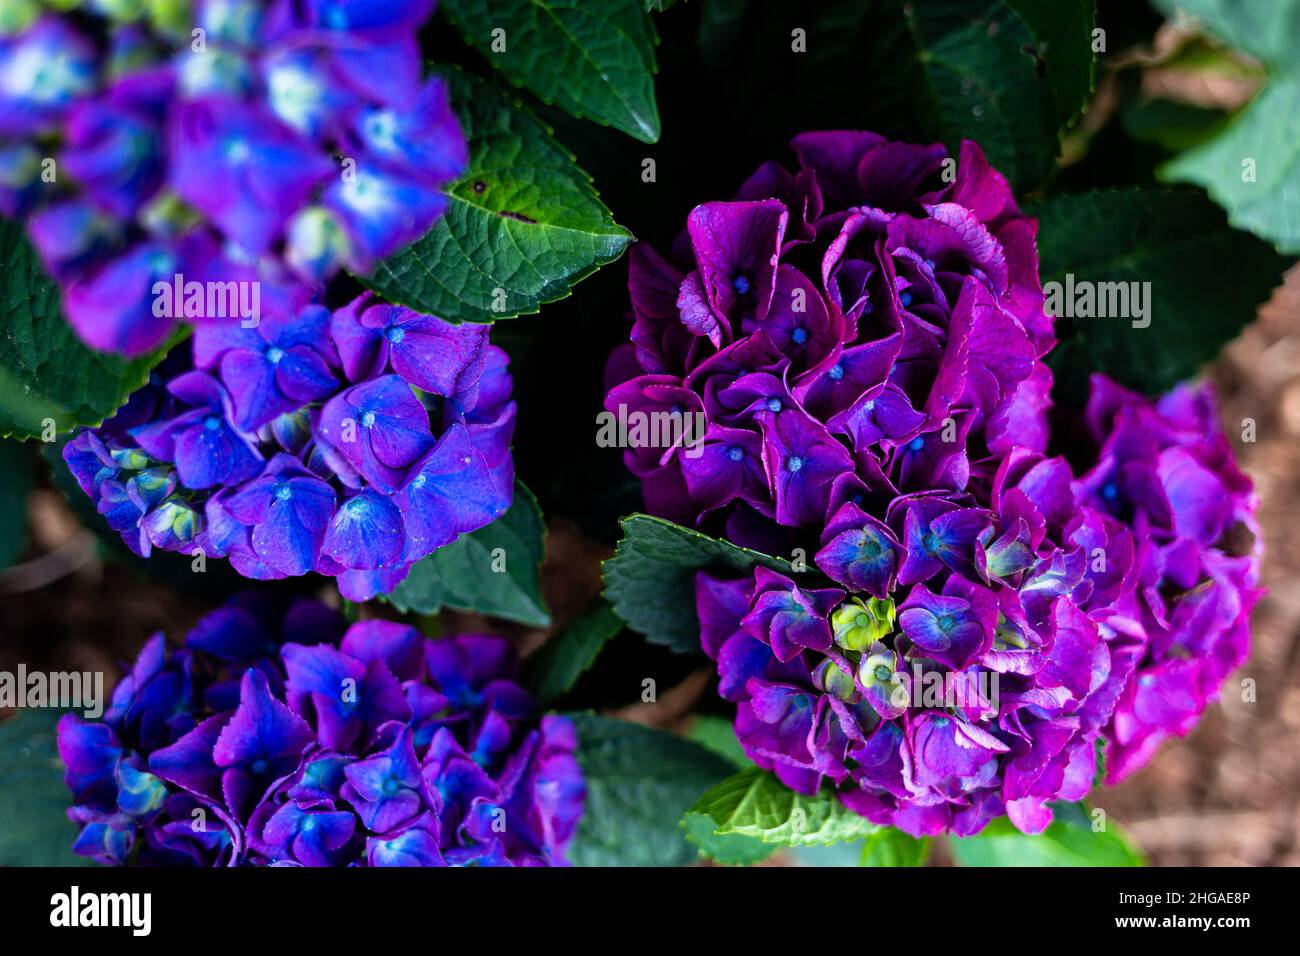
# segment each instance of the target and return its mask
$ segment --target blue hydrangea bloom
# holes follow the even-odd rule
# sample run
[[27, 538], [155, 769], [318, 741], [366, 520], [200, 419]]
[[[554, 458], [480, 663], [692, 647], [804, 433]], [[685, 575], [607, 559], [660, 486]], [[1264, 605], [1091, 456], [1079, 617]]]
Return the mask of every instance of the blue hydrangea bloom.
[[[172, 3], [23, 4], [0, 24], [0, 214], [25, 220], [47, 270], [62, 286], [64, 311], [84, 341], [102, 350], [138, 355], [164, 343], [179, 319], [226, 318], [213, 307], [158, 309], [157, 282], [258, 283], [261, 304], [289, 311], [307, 301], [341, 267], [360, 273], [426, 232], [446, 208], [445, 184], [463, 174], [469, 154], [442, 80], [424, 77], [417, 33], [434, 11], [434, 0], [294, 0], [184, 0]], [[235, 388], [246, 405], [257, 381], [259, 370], [249, 367]], [[290, 378], [318, 372], [307, 355], [291, 359]]]
[[59, 746], [74, 804], [68, 814], [79, 826], [75, 852], [109, 864], [188, 866], [253, 865], [349, 866], [562, 865], [582, 814], [586, 794], [572, 722], [557, 716], [537, 717], [534, 699], [514, 681], [517, 660], [506, 638], [467, 634], [430, 641], [412, 627], [378, 619], [345, 626], [343, 619], [317, 602], [244, 594], [202, 619], [179, 649], [169, 650], [161, 633], [147, 642], [131, 672], [116, 686], [102, 722], [66, 715], [59, 724]]
[[[64, 448], [65, 461], [99, 510], [133, 550], [146, 557], [156, 548], [229, 559], [241, 575], [264, 580], [316, 572], [337, 577], [344, 596], [361, 601], [396, 586], [416, 560], [499, 517], [513, 501], [513, 466], [509, 451], [515, 412], [505, 354], [476, 326], [459, 326], [363, 297], [334, 314], [311, 304], [289, 318], [266, 317], [254, 330], [227, 323], [199, 326], [190, 349], [178, 349], [116, 416], [97, 429], [83, 431]], [[378, 328], [379, 347], [365, 338]]]

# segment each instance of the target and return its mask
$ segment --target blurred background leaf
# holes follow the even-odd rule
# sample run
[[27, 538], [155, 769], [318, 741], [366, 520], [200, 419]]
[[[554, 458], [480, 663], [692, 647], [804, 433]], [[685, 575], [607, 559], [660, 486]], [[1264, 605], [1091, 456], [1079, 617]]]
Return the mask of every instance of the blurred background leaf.
[[[146, 382], [150, 371], [165, 354], [165, 349], [131, 361], [93, 351], [81, 343], [63, 317], [58, 304], [58, 292], [43, 271], [19, 224], [0, 218], [0, 308], [4, 317], [0, 336], [0, 437], [52, 439], [54, 433], [66, 432], [79, 425], [97, 425], [116, 410], [132, 392]], [[47, 430], [46, 421], [53, 423], [53, 434]]]
[[574, 864], [582, 866], [680, 866], [696, 860], [699, 851], [687, 841], [679, 822], [699, 794], [732, 772], [731, 764], [702, 746], [666, 731], [588, 713], [567, 714], [576, 724], [579, 738], [578, 758], [588, 785], [587, 802], [578, 834], [568, 853]]
[[21, 710], [0, 724], [0, 866], [88, 866], [91, 861], [72, 852], [71, 847], [78, 828], [65, 815], [71, 798], [63, 779], [64, 769], [57, 752], [56, 725], [63, 712], [47, 709]]
[[1098, 370], [1143, 393], [1159, 394], [1196, 373], [1253, 318], [1257, 307], [1281, 281], [1287, 262], [1265, 242], [1229, 226], [1222, 211], [1198, 192], [1130, 189], [1055, 196], [1030, 205], [1027, 211], [1039, 219], [1040, 270], [1043, 283], [1066, 283], [1068, 274], [1080, 283], [1150, 283], [1145, 328], [1135, 328], [1129, 314], [1101, 317], [1057, 318], [1058, 345], [1048, 358], [1057, 376], [1056, 398], [1077, 407], [1085, 397], [1087, 373]]

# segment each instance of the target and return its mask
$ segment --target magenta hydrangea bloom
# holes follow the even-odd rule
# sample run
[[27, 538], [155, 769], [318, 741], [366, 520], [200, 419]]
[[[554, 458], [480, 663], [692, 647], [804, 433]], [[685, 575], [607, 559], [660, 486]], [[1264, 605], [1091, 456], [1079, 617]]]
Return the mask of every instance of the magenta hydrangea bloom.
[[817, 132], [796, 136], [797, 173], [768, 162], [744, 183], [735, 202], [707, 202], [694, 210], [667, 260], [641, 244], [631, 250], [632, 341], [610, 357], [606, 409], [620, 418], [677, 416], [692, 428], [686, 439], [673, 444], [631, 439], [624, 459], [643, 484], [649, 510], [694, 525], [713, 515], [739, 541], [756, 516], [787, 526], [815, 524], [824, 517], [835, 477], [856, 470], [868, 494], [885, 502], [905, 492], [966, 489], [976, 453], [1005, 452], [1012, 444], [1043, 450], [1049, 373], [1039, 360], [1054, 342], [1038, 278], [1034, 221], [1020, 214], [1007, 184], [973, 143], [964, 143], [959, 158], [948, 158], [942, 146], [912, 146], [857, 132]]
[[513, 464], [509, 449], [516, 415], [505, 353], [489, 343], [486, 326], [451, 324], [364, 296], [332, 314], [321, 306], [306, 306], [292, 318], [265, 318], [255, 329], [236, 324], [202, 324], [194, 333], [192, 350], [178, 350], [111, 420], [96, 429], [84, 430], [64, 448], [64, 457], [79, 483], [132, 550], [146, 558], [155, 548], [228, 559], [240, 574], [261, 580], [313, 572], [336, 576], [343, 595], [358, 601], [392, 589], [419, 558], [499, 517], [513, 501]]
[[829, 781], [845, 804], [872, 820], [919, 836], [945, 832], [968, 836], [1004, 813], [1024, 832], [1040, 832], [1052, 820], [1051, 801], [1080, 799], [1091, 789], [1097, 769], [1097, 743], [1132, 665], [1123, 610], [1136, 579], [1133, 536], [1119, 520], [1075, 497], [1065, 461], [1018, 448], [1001, 461], [991, 485], [963, 492], [939, 491], [898, 496], [875, 518], [851, 497], [857, 480], [850, 471], [836, 480], [813, 568], [793, 576], [761, 566], [748, 578], [697, 576], [697, 601], [703, 649], [717, 662], [721, 695], [737, 704], [735, 731], [747, 755], [798, 792], [813, 794]]
[[67, 715], [59, 722], [59, 748], [75, 803], [68, 814], [80, 827], [74, 850], [111, 865], [328, 866], [562, 865], [584, 808], [585, 784], [576, 757], [577, 736], [571, 721], [555, 715], [538, 716], [533, 698], [515, 682], [516, 661], [509, 641], [492, 635], [462, 635], [430, 641], [410, 626], [376, 619], [352, 624], [314, 601], [283, 602], [252, 594], [238, 597], [201, 620], [179, 649], [169, 651], [161, 633], [148, 640], [132, 670], [117, 686], [102, 722]]
[[1099, 446], [1095, 463], [1077, 482], [1077, 492], [1093, 506], [1117, 517], [1133, 529], [1137, 547], [1138, 581], [1130, 611], [1143, 639], [1134, 651], [1135, 664], [1121, 692], [1108, 730], [1107, 781], [1115, 784], [1146, 764], [1164, 739], [1189, 733], [1208, 703], [1216, 699], [1229, 673], [1244, 662], [1249, 650], [1249, 614], [1263, 592], [1259, 585], [1262, 540], [1255, 516], [1257, 504], [1251, 481], [1239, 470], [1231, 446], [1220, 424], [1218, 399], [1211, 386], [1181, 386], [1154, 403], [1096, 374], [1085, 418], [1088, 431]]
[[[794, 139], [798, 173], [767, 163], [744, 184], [737, 202], [704, 204], [693, 211], [669, 261], [638, 245], [631, 261], [632, 336], [609, 361], [606, 409], [628, 424], [626, 463], [641, 479], [649, 511], [795, 561], [757, 567], [749, 576], [697, 574], [697, 609], [703, 650], [717, 662], [720, 695], [736, 704], [735, 732], [748, 757], [793, 789], [810, 795], [829, 785], [846, 805], [875, 822], [916, 834], [973, 834], [1002, 814], [1024, 833], [1039, 833], [1052, 821], [1052, 802], [1081, 800], [1095, 784], [1100, 749], [1109, 746], [1111, 780], [1139, 765], [1168, 733], [1185, 732], [1228, 670], [1243, 659], [1258, 556], [1227, 543], [1253, 527], [1253, 498], [1214, 419], [1218, 409], [1209, 393], [1184, 388], [1154, 404], [1099, 380], [1086, 420], [1101, 450], [1086, 475], [1048, 452], [1051, 374], [1041, 360], [1054, 342], [1037, 275], [1035, 224], [1020, 213], [1006, 183], [968, 142], [954, 164], [942, 149], [887, 142], [869, 133], [808, 133]], [[636, 415], [652, 423], [641, 431], [670, 441], [636, 442]]]
[[36, 12], [12, 19], [0, 49], [0, 214], [28, 219], [30, 236], [48, 271], [62, 287], [64, 311], [84, 341], [99, 349], [136, 355], [160, 345], [181, 319], [225, 318], [230, 312], [212, 305], [161, 307], [155, 283], [187, 282], [256, 285], [261, 308], [289, 311], [306, 301], [341, 267], [368, 273], [375, 261], [424, 234], [446, 207], [442, 187], [463, 172], [469, 154], [441, 79], [424, 78], [417, 34], [434, 9], [433, 0], [398, 0], [383, 4], [346, 0], [195, 0], [181, 3], [80, 5], [76, 13]]

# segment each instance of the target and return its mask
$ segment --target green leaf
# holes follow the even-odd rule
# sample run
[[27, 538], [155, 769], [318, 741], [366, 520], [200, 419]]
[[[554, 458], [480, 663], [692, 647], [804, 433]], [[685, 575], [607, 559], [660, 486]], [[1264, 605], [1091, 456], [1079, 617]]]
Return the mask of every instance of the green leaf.
[[382, 598], [401, 611], [435, 615], [444, 607], [487, 615], [536, 627], [548, 626], [551, 618], [540, 591], [540, 565], [545, 549], [545, 527], [541, 510], [531, 492], [521, 482], [516, 482], [513, 504], [499, 519], [473, 533], [466, 534], [415, 563], [406, 579]]
[[655, 32], [642, 0], [470, 0], [443, 0], [442, 8], [469, 41], [516, 84], [528, 88], [544, 102], [558, 106], [575, 116], [612, 126], [646, 143], [659, 140], [660, 122], [654, 96]]
[[699, 793], [732, 772], [727, 762], [701, 746], [665, 731], [587, 713], [567, 714], [575, 723], [579, 740], [578, 757], [588, 789], [583, 818], [568, 857], [578, 866], [680, 866], [694, 861], [699, 854], [686, 840], [679, 821]]
[[990, 162], [1020, 189], [1040, 182], [1052, 171], [1058, 151], [1059, 133], [1083, 108], [1093, 88], [1095, 60], [1091, 47], [1095, 17], [1093, 0], [926, 0], [840, 0], [809, 29], [808, 56], [823, 58], [837, 75], [836, 61], [854, 65], [852, 97], [869, 97], [884, 115], [907, 115], [924, 138], [943, 140], [954, 151], [962, 139], [973, 139], [983, 147]]
[[688, 737], [731, 762], [736, 768], [743, 769], [753, 766], [734, 733], [733, 723], [730, 719], [709, 715], [703, 715], [694, 717], [687, 732]]
[[57, 289], [44, 273], [19, 224], [0, 219], [0, 433], [0, 437], [28, 438], [43, 437], [48, 419], [56, 432], [67, 432], [78, 426], [98, 425], [126, 401], [130, 394], [146, 382], [151, 369], [165, 355], [165, 349], [131, 361], [93, 351], [82, 344], [60, 313]]
[[1029, 206], [1028, 212], [1039, 219], [1038, 243], [1043, 284], [1066, 282], [1071, 273], [1075, 283], [1150, 283], [1146, 317], [1150, 326], [1134, 329], [1132, 317], [1057, 318], [1058, 345], [1050, 360], [1058, 375], [1058, 391], [1076, 402], [1086, 391], [1086, 373], [1097, 369], [1135, 389], [1154, 395], [1193, 375], [1253, 318], [1257, 306], [1279, 282], [1287, 262], [1263, 241], [1229, 226], [1222, 211], [1199, 192], [1131, 189], [1058, 196]]
[[813, 797], [797, 793], [784, 785], [771, 773], [752, 766], [726, 779], [701, 796], [690, 811], [708, 815], [714, 822], [716, 835], [739, 834], [786, 846], [822, 845], [861, 838], [875, 832], [876, 825], [849, 809], [827, 787]]
[[976, 836], [948, 839], [954, 857], [962, 866], [1041, 866], [1062, 867], [1095, 866], [1133, 867], [1146, 865], [1143, 856], [1112, 821], [1103, 832], [1093, 832], [1087, 812], [1078, 804], [1056, 804], [1054, 822], [1041, 834], [1031, 836], [1020, 833], [1005, 816], [993, 821]]
[[449, 188], [449, 210], [422, 239], [383, 261], [363, 283], [387, 299], [453, 322], [488, 322], [538, 311], [540, 306], [568, 295], [572, 286], [604, 264], [618, 258], [633, 237], [615, 222], [573, 156], [552, 138], [550, 130], [503, 90], [453, 69], [442, 73], [450, 89], [454, 108], [470, 144], [468, 173]]
[[1120, 118], [1126, 133], [1136, 140], [1153, 143], [1170, 152], [1181, 151], [1212, 138], [1228, 124], [1230, 116], [1221, 110], [1211, 109], [1165, 99], [1155, 99], [1134, 103], [1123, 111]]
[[788, 573], [792, 569], [787, 561], [737, 546], [653, 516], [635, 514], [621, 520], [623, 536], [613, 557], [604, 563], [605, 595], [623, 620], [653, 643], [664, 644], [678, 652], [690, 652], [699, 648], [699, 627], [696, 615], [694, 575], [698, 569], [713, 568], [747, 572], [760, 565]]
[[19, 711], [17, 716], [0, 722], [0, 819], [0, 867], [73, 866], [89, 865], [90, 861], [73, 853], [70, 848], [78, 830], [65, 815], [72, 798], [63, 780], [64, 769], [57, 752], [56, 726], [62, 712], [47, 709]]
[[27, 542], [27, 497], [33, 485], [32, 461], [27, 448], [18, 442], [0, 440], [0, 570], [9, 567], [21, 557]]
[[[1228, 210], [1231, 224], [1272, 241], [1281, 252], [1300, 255], [1300, 75], [1275, 78], [1244, 112], [1231, 121], [1222, 134], [1166, 163], [1156, 171], [1162, 180], [1191, 182], [1206, 188], [1215, 201]], [[1254, 179], [1245, 182], [1243, 162], [1250, 162]]]
[[524, 662], [523, 681], [542, 705], [546, 706], [572, 688], [582, 674], [590, 668], [606, 643], [621, 631], [623, 623], [604, 600], [598, 598], [593, 605], [571, 622], [564, 632], [552, 638]]
[[780, 849], [779, 845], [764, 842], [754, 837], [738, 834], [718, 834], [714, 832], [716, 825], [712, 817], [705, 813], [690, 811], [681, 819], [681, 826], [686, 835], [686, 839], [696, 846], [702, 858], [707, 858], [724, 865], [750, 865], [764, 860]]
[[[1300, 107], [1300, 44], [1300, 0], [1270, 0], [1266, 3], [1246, 3], [1235, 0], [1156, 0], [1156, 5], [1171, 18], [1183, 12], [1199, 20], [1209, 33], [1263, 62], [1269, 78], [1265, 89], [1214, 138], [1194, 147], [1157, 170], [1162, 179], [1200, 184], [1228, 211], [1231, 224], [1272, 241], [1283, 252], [1300, 255]], [[1247, 160], [1253, 167], [1253, 177], [1245, 177]]]
[[859, 864], [868, 867], [916, 867], [923, 866], [931, 848], [931, 841], [929, 837], [918, 839], [894, 827], [883, 827], [865, 839]]

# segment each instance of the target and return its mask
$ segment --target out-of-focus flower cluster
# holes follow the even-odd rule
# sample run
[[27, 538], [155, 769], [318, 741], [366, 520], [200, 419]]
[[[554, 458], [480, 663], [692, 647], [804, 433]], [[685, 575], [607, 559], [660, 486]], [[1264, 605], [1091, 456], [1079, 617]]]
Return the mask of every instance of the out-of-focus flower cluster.
[[416, 34], [432, 12], [435, 0], [305, 0], [97, 0], [81, 4], [8, 0], [0, 20], [0, 214], [30, 218], [29, 233], [48, 271], [63, 288], [64, 311], [85, 342], [101, 349], [137, 355], [164, 342], [178, 320], [225, 317], [208, 305], [159, 307], [154, 284], [183, 276], [186, 282], [256, 285], [266, 311], [292, 312], [343, 265], [358, 272], [426, 232], [445, 207], [441, 186], [464, 171], [468, 150], [440, 80], [425, 79]]
[[1124, 641], [1132, 645], [1133, 670], [1119, 698], [1106, 736], [1109, 740], [1107, 782], [1116, 783], [1146, 764], [1164, 739], [1189, 733], [1208, 703], [1216, 698], [1228, 674], [1246, 660], [1250, 643], [1249, 614], [1263, 592], [1259, 585], [1261, 538], [1256, 519], [1257, 502], [1250, 479], [1241, 472], [1220, 423], [1218, 400], [1210, 386], [1181, 386], [1154, 403], [1099, 376], [1094, 376], [1084, 424], [1099, 447], [1095, 462], [1076, 484], [1080, 497], [1130, 526], [1139, 545], [1132, 603], [1124, 610], [1133, 617]]
[[109, 864], [172, 865], [440, 866], [445, 865], [561, 865], [581, 815], [585, 793], [572, 722], [557, 716], [536, 717], [536, 702], [514, 681], [516, 662], [508, 640], [469, 634], [429, 641], [410, 626], [375, 619], [347, 626], [340, 616], [313, 601], [297, 601], [288, 607], [247, 594], [203, 618], [178, 650], [168, 650], [162, 633], [149, 639], [130, 673], [118, 685], [102, 721], [88, 722], [69, 714], [59, 722], [59, 747], [75, 802], [68, 815], [81, 826], [75, 850]]
[[343, 595], [358, 601], [389, 590], [403, 579], [412, 563], [459, 536], [488, 524], [509, 507], [514, 491], [510, 446], [516, 416], [505, 352], [489, 344], [487, 326], [451, 324], [401, 307], [375, 303], [367, 294], [331, 314], [321, 306], [306, 306], [292, 318], [265, 318], [256, 328], [214, 323], [196, 327], [192, 349], [179, 349], [154, 373], [153, 380], [100, 428], [84, 430], [64, 448], [64, 457], [81, 486], [132, 550], [145, 557], [155, 548], [228, 559], [239, 573], [258, 580], [316, 573], [337, 576]]
[[1051, 375], [1041, 359], [1055, 341], [1039, 283], [1034, 222], [1021, 214], [1006, 182], [968, 142], [960, 155], [846, 132], [802, 134], [793, 141], [799, 172], [768, 163], [742, 186], [740, 201], [697, 206], [669, 261], [638, 245], [631, 263], [632, 341], [610, 357], [606, 408], [628, 424], [625, 461], [641, 479], [650, 511], [794, 561], [740, 576], [697, 575], [697, 605], [703, 649], [717, 661], [721, 695], [737, 704], [735, 731], [748, 756], [800, 793], [831, 785], [846, 804], [870, 819], [917, 834], [972, 834], [1003, 813], [1024, 832], [1040, 832], [1052, 820], [1051, 801], [1082, 799], [1097, 777], [1099, 748], [1108, 742], [1112, 779], [1141, 764], [1166, 734], [1184, 732], [1244, 649], [1258, 563], [1258, 550], [1230, 551], [1224, 541], [1237, 525], [1251, 526], [1254, 502], [1217, 425], [1212, 395], [1179, 391], [1155, 406], [1098, 378], [1088, 422], [1101, 449], [1097, 465], [1079, 480], [1066, 458], [1048, 455]]

